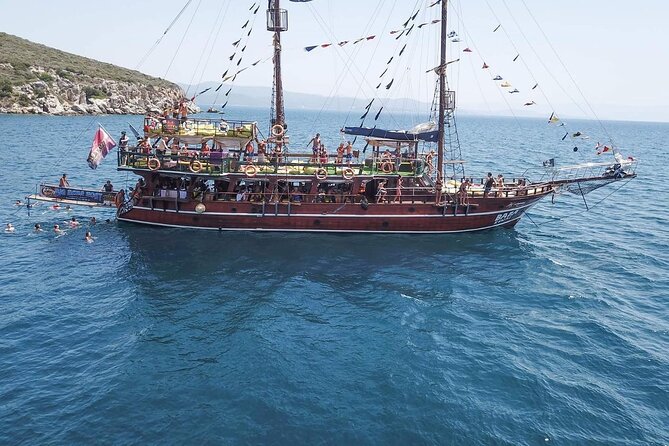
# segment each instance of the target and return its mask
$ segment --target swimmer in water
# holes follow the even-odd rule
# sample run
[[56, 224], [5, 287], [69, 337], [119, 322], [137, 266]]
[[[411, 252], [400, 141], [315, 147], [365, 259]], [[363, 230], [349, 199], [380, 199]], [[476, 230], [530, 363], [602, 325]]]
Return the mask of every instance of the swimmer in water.
[[38, 223], [37, 222], [34, 226], [34, 232], [39, 233], [39, 232], [43, 232], [43, 231], [40, 224]]
[[5, 228], [5, 232], [8, 233], [13, 233], [15, 232], [15, 228], [11, 223], [7, 223]]
[[57, 204], [52, 205], [51, 208], [52, 210], [57, 211], [61, 209], [60, 205], [56, 203]]
[[95, 216], [91, 217], [90, 222], [91, 225], [96, 225], [97, 221]]
[[85, 236], [84, 240], [88, 243], [92, 243], [94, 240], [92, 236], [90, 231], [87, 231], [85, 235]]
[[22, 206], [22, 204], [23, 204], [21, 200], [16, 200], [15, 202], [15, 206]]
[[80, 224], [76, 219], [76, 217], [72, 217], [71, 221], [69, 223], [70, 228], [76, 228], [80, 226]]
[[61, 230], [58, 224], [55, 224], [54, 227], [54, 233], [58, 234], [56, 235], [60, 235], [64, 234], [64, 231]]

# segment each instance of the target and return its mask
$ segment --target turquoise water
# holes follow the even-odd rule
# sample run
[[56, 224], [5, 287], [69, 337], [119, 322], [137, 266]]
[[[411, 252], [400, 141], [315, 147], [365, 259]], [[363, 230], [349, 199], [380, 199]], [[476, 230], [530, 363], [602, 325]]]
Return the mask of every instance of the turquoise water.
[[[99, 187], [108, 178], [118, 187], [135, 184], [134, 178], [115, 171], [115, 159], [106, 160], [97, 172], [89, 169], [84, 162], [98, 120], [115, 136], [131, 122], [140, 127], [139, 117], [34, 117], [0, 116], [0, 163], [4, 172], [0, 193], [0, 224], [14, 223], [15, 234], [0, 234], [0, 444], [528, 444], [668, 444], [669, 436], [669, 238], [666, 183], [663, 179], [669, 124], [605, 123], [620, 146], [641, 159], [640, 176], [609, 197], [617, 185], [588, 194], [589, 213], [578, 196], [564, 195], [541, 203], [514, 229], [453, 236], [390, 236], [211, 233], [104, 223], [114, 213], [98, 210], [51, 211], [40, 205], [31, 211], [12, 205], [43, 180], [55, 181], [66, 171], [74, 184]], [[478, 177], [488, 172], [520, 173], [555, 155], [562, 165], [592, 158], [594, 141], [586, 141], [576, 153], [543, 121], [464, 117], [459, 122], [469, 175]], [[298, 147], [318, 130], [333, 148], [346, 115], [303, 111], [288, 113], [293, 144]], [[74, 216], [86, 224], [57, 238], [48, 229]], [[90, 228], [96, 239], [91, 245], [82, 240], [91, 215], [101, 222]], [[575, 125], [597, 139], [597, 125], [578, 121]], [[251, 118], [260, 111], [242, 108], [235, 116]], [[29, 232], [36, 221], [46, 228], [40, 235]], [[413, 123], [402, 117], [393, 117], [387, 125]]]

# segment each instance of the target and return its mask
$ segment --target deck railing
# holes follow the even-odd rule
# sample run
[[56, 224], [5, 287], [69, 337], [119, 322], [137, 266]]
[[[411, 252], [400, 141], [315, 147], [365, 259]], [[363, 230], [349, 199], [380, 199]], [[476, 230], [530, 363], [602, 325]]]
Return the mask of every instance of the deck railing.
[[244, 121], [221, 119], [192, 118], [184, 119], [155, 116], [147, 116], [144, 120], [144, 131], [146, 135], [153, 136], [185, 137], [190, 136], [203, 137], [219, 137], [249, 139], [255, 139], [257, 132], [257, 123], [250, 121]]

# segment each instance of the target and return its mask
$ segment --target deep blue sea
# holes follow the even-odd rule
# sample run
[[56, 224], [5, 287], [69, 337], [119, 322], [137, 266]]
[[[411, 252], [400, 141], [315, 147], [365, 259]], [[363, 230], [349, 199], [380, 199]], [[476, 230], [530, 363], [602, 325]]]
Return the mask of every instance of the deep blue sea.
[[[109, 178], [117, 188], [133, 185], [135, 177], [115, 171], [115, 153], [95, 172], [84, 163], [98, 122], [116, 136], [131, 123], [140, 128], [141, 116], [80, 117], [0, 116], [0, 223], [15, 225], [15, 234], [0, 233], [0, 444], [301, 444], [648, 445], [669, 445], [669, 197], [666, 177], [669, 124], [608, 122], [604, 125], [625, 154], [640, 158], [639, 177], [618, 190], [619, 184], [588, 194], [588, 212], [581, 197], [567, 194], [543, 201], [513, 229], [461, 235], [433, 236], [214, 233], [117, 224], [110, 210], [51, 211], [43, 204], [29, 212], [13, 203], [34, 191], [39, 181], [55, 181], [66, 171], [73, 185], [100, 187]], [[520, 174], [553, 156], [560, 165], [593, 159], [596, 139], [606, 140], [596, 122], [570, 121], [571, 128], [593, 136], [576, 151], [542, 120], [462, 116], [458, 125], [469, 176], [480, 177], [488, 171]], [[289, 111], [292, 147], [303, 148], [311, 135], [319, 130], [331, 149], [339, 140], [338, 128], [358, 118], [327, 112]], [[49, 230], [74, 216], [86, 223], [58, 238]], [[268, 121], [266, 110], [238, 109], [235, 116]], [[387, 119], [390, 127], [418, 123], [398, 115]], [[91, 245], [83, 241], [86, 228], [97, 238]], [[41, 235], [30, 232], [36, 222], [46, 229]], [[89, 217], [96, 216], [99, 223], [89, 227]]]

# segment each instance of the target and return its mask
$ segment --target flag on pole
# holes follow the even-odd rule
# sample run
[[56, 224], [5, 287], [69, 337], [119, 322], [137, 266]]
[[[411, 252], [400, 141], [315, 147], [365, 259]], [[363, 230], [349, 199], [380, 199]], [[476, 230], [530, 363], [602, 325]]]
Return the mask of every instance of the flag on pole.
[[112, 137], [100, 126], [95, 134], [91, 149], [87, 159], [88, 164], [91, 169], [96, 169], [100, 164], [104, 158], [116, 145], [116, 143]]
[[553, 112], [549, 118], [548, 123], [551, 124], [555, 124], [559, 122], [560, 122], [560, 120], [554, 112]]

